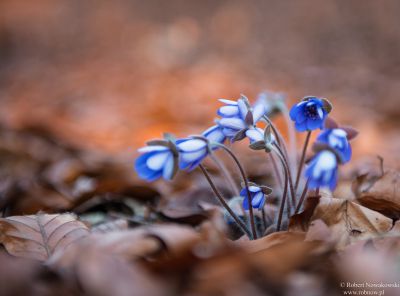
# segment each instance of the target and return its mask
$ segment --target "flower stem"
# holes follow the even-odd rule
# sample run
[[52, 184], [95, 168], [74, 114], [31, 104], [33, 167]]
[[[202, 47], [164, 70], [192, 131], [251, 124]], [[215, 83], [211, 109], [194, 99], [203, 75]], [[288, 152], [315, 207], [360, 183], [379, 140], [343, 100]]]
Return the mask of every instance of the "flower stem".
[[232, 176], [232, 175], [226, 167], [224, 163], [212, 152], [211, 154], [210, 152], [210, 157], [214, 162], [222, 173], [229, 183], [231, 187], [231, 190], [234, 196], [238, 196], [240, 195], [240, 191]]
[[274, 145], [277, 151], [274, 151], [278, 154], [280, 154], [280, 157], [285, 170], [287, 171], [288, 177], [288, 181], [291, 195], [292, 199], [293, 206], [297, 205], [296, 204], [296, 190], [294, 189], [293, 182], [291, 175], [290, 168], [288, 163], [287, 160], [282, 152], [281, 148], [277, 145]]
[[297, 141], [294, 126], [291, 121], [288, 108], [283, 104], [282, 108], [281, 109], [285, 119], [288, 131], [289, 139], [289, 150], [291, 158], [289, 162], [292, 166], [296, 164], [297, 160], [297, 152], [296, 154]]
[[281, 176], [280, 170], [279, 172], [278, 167], [275, 159], [272, 153], [269, 154], [273, 168], [274, 173], [275, 177], [276, 180], [279, 187], [283, 189], [282, 186], [283, 186]]
[[297, 205], [296, 209], [295, 210], [295, 214], [298, 214], [304, 201], [306, 195], [308, 190], [308, 185], [309, 181], [308, 179], [304, 187], [298, 204]]
[[218, 200], [222, 205], [228, 212], [243, 232], [251, 239], [252, 235], [245, 225], [229, 206], [221, 194], [216, 187], [209, 174], [204, 166], [200, 164], [199, 167], [203, 173], [212, 189], [214, 193]]
[[294, 190], [295, 188], [296, 192], [299, 184], [300, 176], [302, 172], [302, 169], [304, 165], [305, 157], [311, 134], [313, 132], [309, 131], [308, 131], [305, 142], [304, 144], [302, 153], [298, 169], [296, 177], [295, 185]]
[[262, 217], [264, 230], [264, 232], [267, 227], [267, 223], [266, 218], [265, 208], [263, 206], [262, 211]]
[[[286, 201], [287, 197], [288, 181], [288, 176], [286, 168], [284, 171], [285, 172], [284, 185], [283, 189], [283, 193], [280, 206], [278, 218], [277, 223], [277, 231], [280, 231], [281, 227], [282, 219]], [[283, 160], [282, 157], [278, 154], [281, 161], [283, 164]]]
[[244, 170], [238, 159], [235, 155], [229, 148], [222, 144], [218, 143], [215, 144], [229, 154], [236, 164], [239, 170], [246, 188], [247, 196], [249, 207], [249, 212], [251, 228], [254, 240], [255, 239], [257, 239], [257, 234], [255, 224], [255, 219], [253, 211], [251, 196], [250, 194], [248, 181]]

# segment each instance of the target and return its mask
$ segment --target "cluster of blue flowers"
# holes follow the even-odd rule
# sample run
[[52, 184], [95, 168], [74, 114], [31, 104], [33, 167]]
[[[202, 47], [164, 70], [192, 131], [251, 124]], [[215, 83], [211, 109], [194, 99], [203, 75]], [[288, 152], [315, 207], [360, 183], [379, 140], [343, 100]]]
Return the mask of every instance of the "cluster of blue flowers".
[[[269, 103], [267, 94], [262, 94], [254, 105], [250, 104], [247, 98], [243, 95], [236, 101], [232, 100], [220, 99], [223, 104], [216, 113], [220, 116], [215, 120], [216, 124], [205, 131], [200, 135], [191, 136], [181, 139], [175, 139], [168, 134], [163, 140], [155, 140], [148, 142], [147, 146], [137, 150], [142, 154], [136, 159], [135, 168], [139, 176], [145, 180], [152, 181], [162, 177], [167, 180], [171, 180], [179, 169], [191, 171], [197, 167], [211, 153], [222, 145], [227, 140], [233, 142], [248, 138], [252, 149], [264, 149], [269, 152], [265, 143], [275, 143], [274, 135], [269, 130], [268, 125], [269, 121], [268, 117], [278, 110], [282, 99], [280, 95], [275, 101], [275, 105]], [[305, 171], [305, 175], [310, 189], [315, 189], [326, 186], [332, 190], [336, 187], [338, 174], [338, 166], [349, 161], [352, 153], [346, 130], [338, 127], [326, 129], [325, 122], [332, 107], [326, 99], [314, 97], [306, 97], [292, 107], [289, 114], [291, 120], [294, 121], [296, 130], [300, 132], [311, 131], [318, 129], [322, 130], [315, 142], [314, 149], [316, 153], [309, 163]], [[244, 187], [240, 194], [244, 198], [243, 207], [246, 211], [250, 207], [247, 195], [251, 195], [251, 208], [262, 209], [265, 202], [265, 198], [270, 192], [263, 187], [252, 183], [248, 188]], [[268, 123], [266, 128], [260, 128], [257, 124], [263, 120]]]
[[[251, 107], [246, 97], [243, 96], [236, 101], [221, 99], [219, 100], [226, 105], [220, 107], [216, 113], [221, 117], [216, 120], [217, 124], [211, 127], [198, 136], [190, 136], [187, 138], [176, 140], [172, 139], [153, 141], [149, 142], [147, 147], [144, 147], [138, 150], [142, 154], [136, 161], [135, 168], [141, 178], [149, 181], [153, 181], [161, 177], [168, 180], [172, 179], [176, 173], [177, 161], [179, 169], [186, 169], [190, 171], [197, 167], [209, 153], [210, 149], [214, 150], [218, 148], [217, 144], [223, 144], [227, 138], [232, 142], [248, 137], [251, 143], [259, 141], [263, 138], [264, 130], [255, 126], [265, 114], [265, 104], [258, 103], [254, 107]], [[173, 150], [177, 156], [173, 158]]]
[[306, 131], [312, 131], [318, 129], [322, 129], [322, 131], [318, 136], [314, 145], [316, 152], [317, 152], [308, 165], [305, 175], [309, 183], [308, 186], [311, 189], [317, 189], [321, 187], [326, 187], [333, 191], [337, 185], [338, 171], [338, 165], [346, 163], [350, 161], [352, 154], [351, 146], [349, 142], [347, 133], [344, 129], [338, 128], [324, 128], [327, 115], [331, 109], [330, 103], [326, 99], [322, 99], [314, 97], [306, 97], [300, 102], [292, 107], [290, 111], [290, 117], [295, 123], [296, 129], [301, 132]]

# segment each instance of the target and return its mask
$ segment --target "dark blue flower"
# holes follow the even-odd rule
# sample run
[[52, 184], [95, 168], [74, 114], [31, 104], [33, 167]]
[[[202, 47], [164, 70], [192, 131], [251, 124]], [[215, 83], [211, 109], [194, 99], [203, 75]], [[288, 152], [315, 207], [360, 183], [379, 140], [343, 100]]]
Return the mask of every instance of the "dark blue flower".
[[[251, 203], [252, 207], [260, 210], [262, 209], [264, 205], [266, 200], [265, 195], [261, 187], [252, 185], [248, 187], [250, 193], [251, 199]], [[243, 203], [243, 207], [245, 210], [249, 210], [249, 208], [247, 192], [246, 188], [243, 188], [240, 193], [240, 196], [244, 198]]]
[[301, 132], [306, 131], [311, 131], [319, 128], [322, 129], [327, 115], [330, 107], [327, 107], [328, 101], [324, 100], [314, 97], [307, 97], [302, 101], [293, 106], [290, 111], [290, 116], [291, 120], [295, 122], [295, 126], [297, 130]]
[[246, 97], [242, 97], [236, 101], [221, 99], [219, 100], [225, 104], [225, 106], [219, 108], [217, 114], [222, 117], [216, 122], [221, 128], [226, 137], [230, 138], [232, 140], [240, 140], [245, 137], [245, 133], [247, 129], [255, 126], [265, 113], [265, 106], [262, 104], [257, 104], [252, 108], [249, 103]]
[[197, 167], [201, 162], [208, 154], [209, 150], [208, 143], [207, 139], [199, 137], [192, 137], [187, 138], [183, 139], [176, 140], [176, 145], [179, 152], [179, 165], [180, 169], [187, 169], [190, 171]]
[[323, 150], [316, 154], [310, 162], [305, 172], [305, 176], [309, 181], [308, 187], [311, 189], [316, 189], [322, 187], [326, 187], [333, 191], [337, 185], [338, 171], [338, 161], [336, 155], [331, 151], [327, 150]]
[[135, 165], [135, 169], [139, 176], [139, 177], [148, 181], [153, 181], [161, 177], [167, 180], [171, 180], [176, 172], [177, 164], [177, 155], [168, 146], [158, 145], [154, 145], [141, 148], [138, 151], [143, 154], [136, 159]]
[[350, 144], [347, 138], [347, 134], [345, 130], [338, 128], [333, 129], [324, 129], [321, 133], [317, 138], [317, 142], [326, 144], [333, 149], [340, 155], [342, 163], [346, 163], [351, 160], [352, 153], [352, 149]]
[[203, 136], [211, 143], [218, 143], [223, 144], [226, 139], [226, 137], [222, 130], [222, 128], [218, 125], [214, 125], [202, 133]]

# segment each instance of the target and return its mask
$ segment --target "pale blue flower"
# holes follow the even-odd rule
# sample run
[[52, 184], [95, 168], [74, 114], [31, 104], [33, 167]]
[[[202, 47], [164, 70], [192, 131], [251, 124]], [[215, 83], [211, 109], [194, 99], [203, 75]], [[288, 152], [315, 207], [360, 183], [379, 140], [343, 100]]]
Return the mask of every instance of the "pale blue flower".
[[[254, 208], [261, 210], [264, 206], [266, 200], [265, 195], [265, 194], [262, 189], [258, 186], [250, 186], [248, 187], [251, 198], [251, 206]], [[240, 196], [244, 197], [243, 202], [243, 207], [245, 210], [249, 210], [249, 208], [248, 197], [246, 188], [243, 188], [240, 193]]]
[[327, 150], [323, 150], [314, 156], [314, 157], [309, 163], [305, 172], [305, 176], [309, 181], [308, 187], [311, 189], [317, 189], [321, 187], [326, 187], [333, 191], [337, 185], [338, 171], [338, 161], [336, 155], [331, 151]]
[[190, 171], [197, 167], [201, 162], [209, 153], [209, 148], [207, 139], [199, 137], [192, 137], [187, 138], [183, 139], [176, 140], [176, 145], [179, 152], [179, 169], [187, 169]]
[[256, 123], [260, 120], [265, 113], [265, 108], [263, 104], [256, 104], [253, 108], [249, 104], [247, 98], [241, 97], [236, 101], [221, 99], [219, 100], [226, 105], [219, 108], [217, 114], [221, 116], [221, 119], [217, 120], [217, 124], [222, 128], [222, 132], [229, 138], [232, 140], [240, 140], [244, 138], [246, 130], [252, 127], [255, 127]]
[[167, 180], [171, 180], [174, 175], [176, 171], [177, 163], [176, 165], [177, 158], [174, 153], [169, 147], [160, 145], [154, 145], [152, 146], [147, 146], [139, 149], [138, 151], [143, 154], [136, 159], [135, 165], [135, 169], [139, 176], [139, 177], [148, 181], [153, 181], [161, 177]]
[[317, 138], [317, 142], [326, 144], [333, 149], [340, 155], [342, 163], [346, 163], [350, 161], [352, 154], [352, 149], [347, 137], [347, 134], [345, 130], [338, 128], [333, 129], [324, 129], [321, 133]]

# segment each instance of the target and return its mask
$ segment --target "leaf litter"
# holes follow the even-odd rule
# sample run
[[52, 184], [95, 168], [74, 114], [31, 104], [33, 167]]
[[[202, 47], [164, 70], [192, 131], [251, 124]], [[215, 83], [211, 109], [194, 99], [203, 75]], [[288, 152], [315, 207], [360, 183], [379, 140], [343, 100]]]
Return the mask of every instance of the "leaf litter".
[[[4, 248], [0, 253], [2, 264], [0, 272], [4, 295], [51, 295], [56, 293], [65, 295], [294, 295], [301, 289], [301, 295], [341, 295], [340, 281], [362, 281], [395, 280], [399, 278], [398, 264], [390, 258], [398, 256], [400, 249], [400, 232], [398, 220], [398, 172], [388, 170], [381, 176], [373, 178], [356, 178], [341, 181], [345, 192], [353, 191], [356, 198], [351, 200], [322, 192], [320, 196], [309, 195], [303, 210], [289, 220], [289, 231], [273, 232], [253, 242], [240, 235], [234, 225], [225, 223], [226, 217], [220, 206], [213, 200], [198, 175], [180, 180], [181, 185], [149, 185], [135, 179], [124, 164], [100, 155], [88, 157], [84, 151], [61, 144], [53, 136], [2, 129], [8, 136], [7, 145], [3, 144], [1, 152], [8, 160], [1, 169], [1, 202], [3, 217], [0, 221], [0, 242]], [[271, 196], [265, 206], [268, 224], [259, 228], [266, 230], [273, 222], [277, 198]], [[378, 267], [372, 274], [364, 272], [369, 259]], [[19, 149], [20, 145], [29, 146], [28, 150]]]

